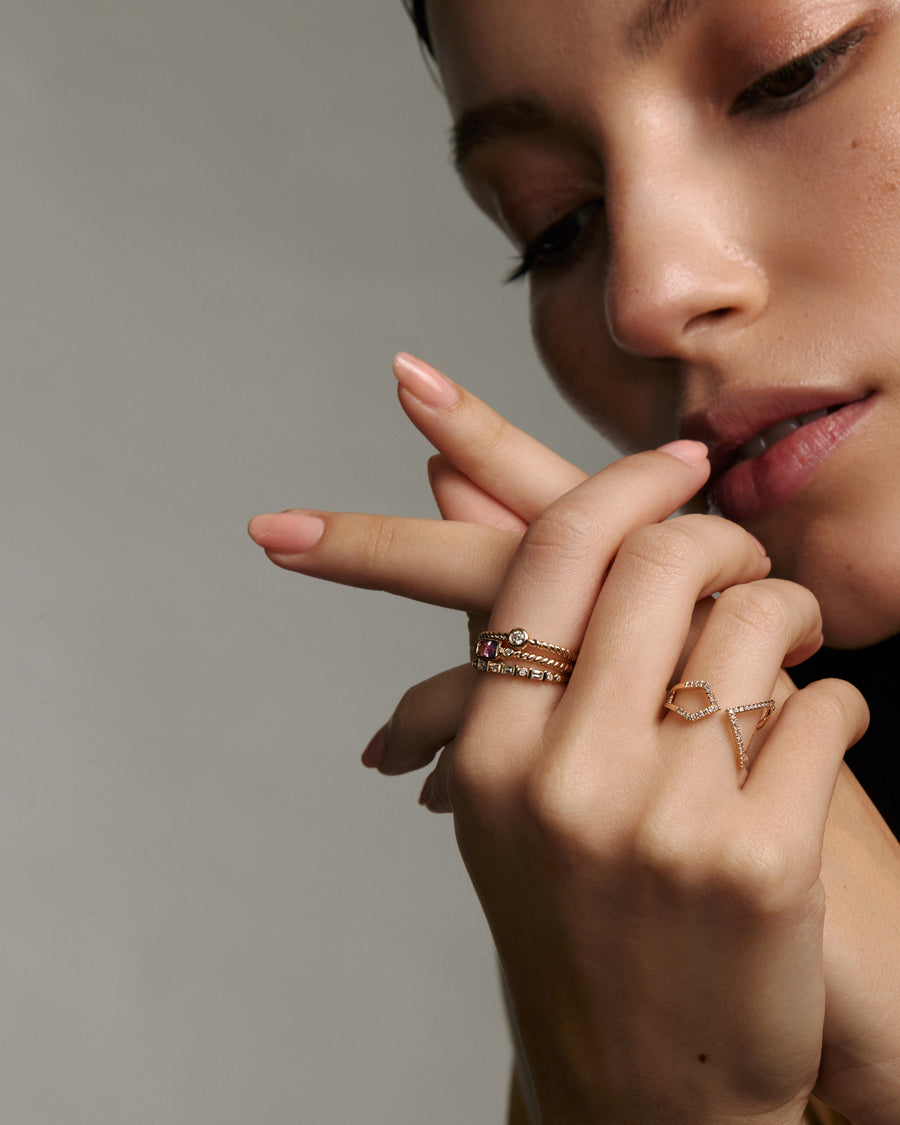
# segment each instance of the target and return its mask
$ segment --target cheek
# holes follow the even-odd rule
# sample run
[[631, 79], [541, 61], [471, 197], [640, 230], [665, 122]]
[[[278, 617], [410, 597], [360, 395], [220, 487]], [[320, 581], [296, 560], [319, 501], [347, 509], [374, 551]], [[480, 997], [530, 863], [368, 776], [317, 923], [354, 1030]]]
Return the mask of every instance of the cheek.
[[867, 280], [882, 289], [882, 298], [888, 295], [885, 289], [892, 289], [889, 302], [890, 322], [896, 318], [896, 297], [897, 281], [900, 276], [900, 105], [895, 103], [883, 111], [869, 128], [858, 132], [851, 142], [852, 159], [848, 161], [850, 176], [854, 181], [856, 197], [852, 220], [847, 225], [851, 238], [847, 253], [855, 251], [868, 265]]
[[[895, 290], [900, 271], [900, 90], [895, 94], [887, 85], [878, 85], [884, 94], [859, 101], [837, 116], [826, 136], [822, 137], [815, 150], [805, 154], [808, 171], [795, 198], [801, 204], [793, 217], [809, 248], [817, 244], [820, 250], [813, 264], [821, 281], [838, 284], [848, 295], [865, 304], [884, 295], [885, 286]], [[892, 323], [896, 304], [892, 295], [890, 305]]]
[[632, 451], [655, 447], [675, 436], [680, 380], [673, 367], [620, 351], [612, 342], [607, 330], [603, 294], [574, 280], [532, 285], [531, 328], [541, 361], [564, 397], [622, 451]]

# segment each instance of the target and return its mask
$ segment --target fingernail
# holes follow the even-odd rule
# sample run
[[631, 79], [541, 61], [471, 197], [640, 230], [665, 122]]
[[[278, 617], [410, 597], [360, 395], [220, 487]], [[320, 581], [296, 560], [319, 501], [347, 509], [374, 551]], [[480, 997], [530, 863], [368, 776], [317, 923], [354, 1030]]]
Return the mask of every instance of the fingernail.
[[458, 390], [454, 383], [430, 365], [406, 353], [399, 353], [393, 360], [393, 371], [401, 386], [425, 405], [433, 407], [448, 407], [457, 402], [459, 397]]
[[657, 451], [674, 457], [689, 466], [693, 466], [703, 461], [708, 455], [708, 448], [704, 443], [692, 440], [682, 439], [659, 446]]
[[764, 558], [768, 556], [767, 550], [760, 540], [755, 536], [748, 532], [747, 534], [751, 536], [750, 537], [757, 546], [760, 553]]
[[269, 551], [281, 554], [294, 554], [308, 551], [318, 543], [324, 533], [325, 525], [321, 518], [300, 512], [283, 512], [256, 516], [248, 524], [248, 534], [260, 546]]
[[374, 735], [365, 749], [361, 758], [362, 764], [369, 768], [378, 768], [384, 758], [386, 747], [386, 740], [387, 724], [385, 724]]
[[434, 784], [434, 774], [429, 774], [424, 783], [418, 800], [420, 805], [428, 807], [432, 799]]

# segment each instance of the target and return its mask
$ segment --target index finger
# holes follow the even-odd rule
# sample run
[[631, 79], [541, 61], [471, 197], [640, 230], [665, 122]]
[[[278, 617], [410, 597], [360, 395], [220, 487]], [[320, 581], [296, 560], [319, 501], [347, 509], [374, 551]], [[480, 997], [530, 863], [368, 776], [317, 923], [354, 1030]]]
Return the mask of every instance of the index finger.
[[[282, 568], [353, 586], [381, 590], [444, 607], [489, 613], [522, 537], [517, 533], [475, 524], [346, 513], [299, 510], [254, 517], [247, 531], [273, 562]], [[609, 537], [615, 551], [622, 537], [635, 527], [664, 520], [695, 494], [708, 473], [708, 462], [679, 466], [677, 459], [646, 452], [617, 462], [600, 473], [610, 529]]]
[[398, 395], [404, 411], [417, 428], [451, 464], [479, 487], [529, 523], [560, 496], [587, 479], [584, 472], [505, 419], [481, 400], [428, 364], [404, 352], [395, 357], [393, 369], [400, 385]]
[[488, 614], [521, 537], [518, 533], [468, 523], [363, 514], [297, 510], [256, 516], [251, 520], [247, 531], [272, 562], [281, 568], [355, 587], [380, 590], [443, 607]]

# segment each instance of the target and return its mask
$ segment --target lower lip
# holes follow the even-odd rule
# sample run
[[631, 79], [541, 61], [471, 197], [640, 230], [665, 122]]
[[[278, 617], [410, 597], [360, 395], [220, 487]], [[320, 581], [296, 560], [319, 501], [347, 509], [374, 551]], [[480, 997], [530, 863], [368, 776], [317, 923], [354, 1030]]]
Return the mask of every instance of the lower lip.
[[708, 492], [710, 503], [727, 518], [743, 524], [755, 521], [778, 509], [800, 492], [808, 480], [831, 455], [850, 435], [872, 406], [874, 400], [870, 397], [852, 403], [814, 422], [808, 423], [775, 443], [758, 456], [733, 466], [714, 482]]

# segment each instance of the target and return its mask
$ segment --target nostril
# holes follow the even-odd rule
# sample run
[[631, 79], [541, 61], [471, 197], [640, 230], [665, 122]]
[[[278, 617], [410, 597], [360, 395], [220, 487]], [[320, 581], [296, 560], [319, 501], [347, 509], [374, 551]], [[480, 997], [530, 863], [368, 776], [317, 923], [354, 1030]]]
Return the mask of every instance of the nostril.
[[705, 327], [709, 327], [721, 321], [734, 314], [738, 311], [733, 307], [722, 307], [710, 310], [693, 317], [686, 326], [686, 331]]

